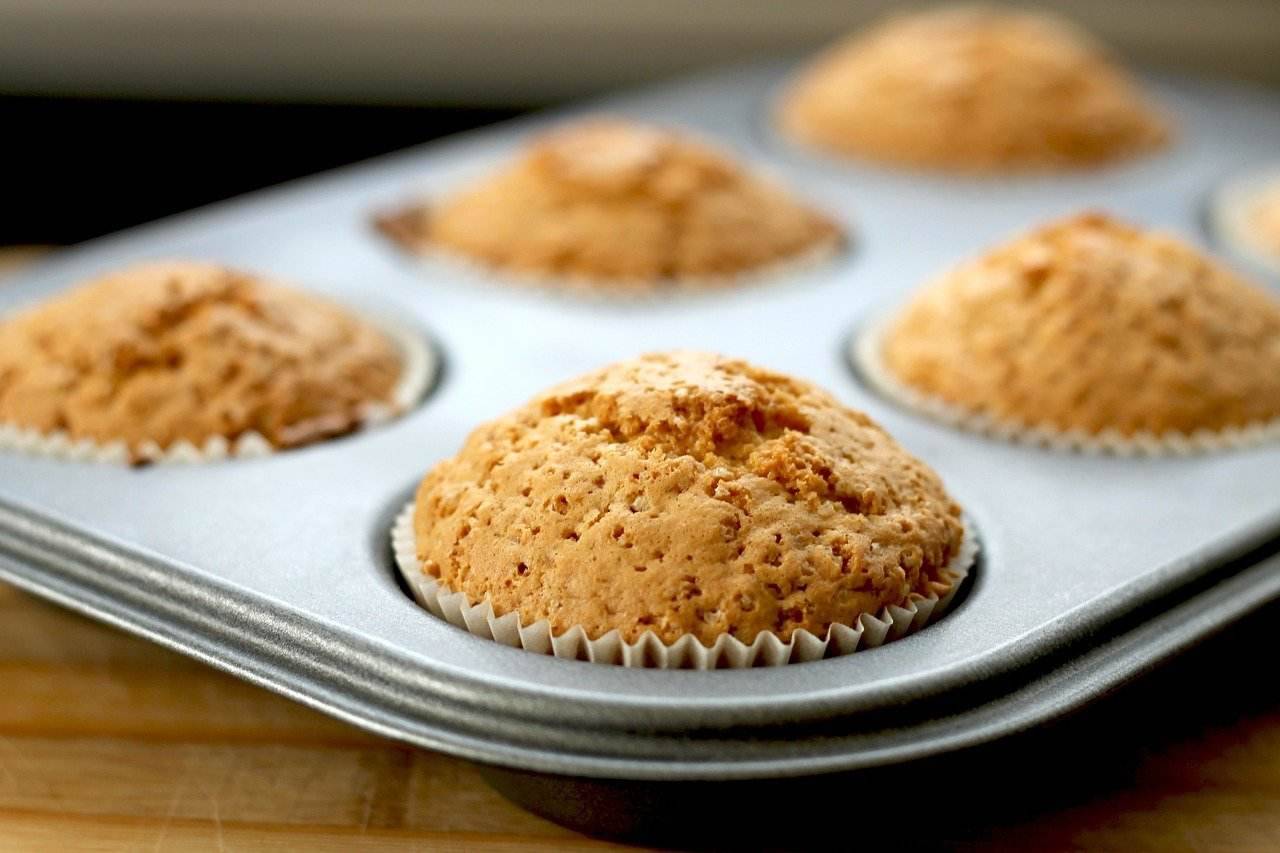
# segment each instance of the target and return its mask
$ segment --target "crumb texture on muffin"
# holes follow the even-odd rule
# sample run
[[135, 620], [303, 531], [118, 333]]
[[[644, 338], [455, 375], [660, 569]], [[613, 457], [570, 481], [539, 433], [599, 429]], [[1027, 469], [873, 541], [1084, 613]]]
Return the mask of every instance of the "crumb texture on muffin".
[[801, 73], [782, 98], [778, 118], [783, 131], [802, 142], [845, 155], [909, 167], [978, 172], [1032, 170], [1089, 166], [1160, 148], [1170, 133], [1165, 119], [1148, 103], [1140, 89], [1094, 40], [1069, 23], [1051, 15], [980, 7], [961, 7], [893, 17], [863, 33], [854, 34], [827, 51]]
[[554, 388], [512, 413], [475, 430], [458, 454], [429, 472], [417, 492], [414, 526], [422, 569], [477, 602], [489, 596], [498, 614], [518, 611], [525, 625], [545, 618], [556, 635], [580, 624], [593, 639], [616, 628], [628, 643], [651, 631], [668, 644], [688, 633], [708, 645], [725, 632], [749, 644], [764, 630], [785, 641], [800, 627], [822, 636], [832, 623], [851, 624], [861, 615], [950, 588], [946, 566], [959, 551], [963, 534], [960, 511], [931, 469], [912, 457], [872, 421], [812, 385], [716, 355], [675, 351], [618, 363]]
[[158, 262], [131, 267], [95, 280], [0, 322], [0, 422], [102, 443], [123, 442], [132, 449], [150, 441], [164, 447], [184, 440], [198, 446], [213, 437], [233, 439], [254, 430], [277, 447], [297, 445], [355, 428], [364, 404], [389, 402], [402, 366], [395, 346], [380, 333], [333, 303], [218, 266], [191, 262]]
[[1111, 429], [1123, 435], [1184, 433], [1246, 426], [1280, 417], [1280, 301], [1173, 237], [1133, 227], [1093, 212], [1055, 222], [955, 268], [925, 288], [888, 327], [882, 346], [882, 362], [896, 379], [924, 394], [1007, 423], [1097, 433]]
[[441, 249], [496, 268], [533, 276], [622, 283], [638, 287], [720, 278], [765, 268], [836, 244], [840, 231], [830, 219], [795, 200], [782, 189], [753, 175], [716, 150], [679, 134], [622, 120], [596, 119], [553, 131], [535, 141], [519, 160], [504, 170], [434, 204], [412, 209], [382, 220], [383, 229], [400, 242], [424, 250]]

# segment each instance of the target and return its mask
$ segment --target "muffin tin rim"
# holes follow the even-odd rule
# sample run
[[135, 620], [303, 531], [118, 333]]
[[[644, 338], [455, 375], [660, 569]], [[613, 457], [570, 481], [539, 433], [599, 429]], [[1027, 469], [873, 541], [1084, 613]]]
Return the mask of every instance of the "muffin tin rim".
[[[104, 606], [102, 599], [64, 578], [54, 584], [13, 560], [22, 555], [0, 548], [0, 575], [33, 592], [135, 632], [370, 730], [472, 759], [543, 772], [641, 779], [723, 779], [812, 774], [905, 760], [988, 740], [1055, 716], [1120, 683], [1146, 663], [1146, 657], [1170, 654], [1160, 646], [1182, 647], [1219, 626], [1208, 616], [1200, 600], [1213, 600], [1223, 611], [1238, 617], [1280, 594], [1280, 552], [1273, 552], [1171, 608], [1050, 671], [1031, 678], [1016, 689], [1034, 697], [1065, 672], [1067, 677], [1091, 677], [1086, 660], [1110, 655], [1112, 640], [1123, 644], [1143, 635], [1148, 639], [1115, 665], [1116, 670], [1089, 690], [1061, 695], [1028, 717], [1005, 716], [989, 726], [926, 741], [910, 736], [916, 727], [908, 723], [897, 742], [878, 750], [829, 750], [819, 757], [793, 754], [785, 737], [768, 747], [780, 756], [713, 761], [628, 754], [626, 749], [609, 753], [589, 748], [607, 743], [630, 747], [664, 735], [647, 733], [645, 728], [572, 727], [579, 749], [566, 749], [563, 744], [535, 744], [511, 737], [512, 728], [530, 727], [544, 735], [550, 726], [564, 727], [569, 721], [554, 714], [540, 721], [493, 713], [487, 737], [477, 735], [445, 717], [423, 721], [405, 717], [405, 704], [414, 704], [414, 695], [402, 696], [373, 707], [366, 697], [348, 698], [331, 688], [319, 689], [315, 676], [285, 680], [269, 658], [227, 653], [228, 644], [201, 647], [191, 642], [189, 627], [174, 633], [174, 622], [149, 625], [134, 612]], [[752, 737], [729, 730], [715, 744], [736, 743], [750, 754]], [[264, 612], [283, 616], [286, 622], [299, 622], [297, 615], [268, 602], [257, 602]], [[980, 716], [1004, 700], [997, 699], [966, 707], [962, 713]], [[866, 734], [858, 730], [858, 717], [829, 714], [821, 718], [853, 725], [855, 737]], [[49, 528], [42, 531], [46, 546], [71, 532]], [[0, 529], [10, 525], [15, 513], [0, 501]], [[487, 706], [482, 701], [459, 707], [462, 720]], [[951, 729], [953, 717], [924, 717], [921, 728], [942, 721]], [[748, 731], [763, 731], [786, 720], [755, 723]], [[247, 639], [261, 645], [264, 638], [235, 633], [237, 646]], [[279, 624], [267, 638], [279, 640], [285, 634]], [[315, 628], [304, 620], [294, 627], [306, 632]], [[112, 562], [118, 565], [127, 559], [120, 551]], [[239, 590], [235, 597], [258, 597]], [[243, 606], [243, 600], [233, 600], [233, 608]], [[355, 650], [368, 654], [368, 644]], [[647, 671], [670, 676], [668, 671]]]
[[[992, 677], [995, 673], [1017, 671], [1090, 631], [1099, 630], [1168, 590], [1166, 583], [1150, 577], [1133, 579], [1108, 594], [1110, 607], [1100, 614], [1098, 600], [1083, 603], [1024, 641], [1015, 655], [1008, 649], [989, 650], [962, 663], [868, 685], [846, 684], [780, 697], [763, 690], [738, 696], [732, 701], [682, 696], [679, 704], [666, 697], [601, 696], [598, 692], [546, 687], [530, 679], [520, 683], [480, 670], [463, 670], [449, 664], [422, 660], [377, 639], [361, 637], [346, 627], [324, 625], [320, 620], [237, 584], [198, 572], [183, 571], [173, 560], [137, 547], [88, 534], [39, 510], [25, 508], [0, 498], [1, 556], [47, 554], [49, 558], [76, 562], [84, 578], [123, 590], [161, 610], [186, 611], [178, 590], [206, 598], [208, 611], [244, 620], [251, 605], [303, 627], [316, 652], [342, 643], [346, 648], [379, 653], [386, 665], [406, 670], [404, 685], [414, 692], [412, 671], [451, 679], [476, 690], [474, 703], [482, 708], [484, 692], [498, 690], [525, 706], [528, 719], [564, 720], [573, 704], [589, 701], [592, 705], [579, 719], [625, 726], [628, 715], [642, 712], [653, 726], [659, 723], [653, 715], [671, 716], [664, 724], [677, 731], [689, 727], [715, 729], [750, 724], [814, 721], [878, 710], [904, 700], [942, 695]], [[746, 687], [779, 672], [807, 667], [810, 674], [820, 668], [834, 677], [840, 663], [857, 655], [803, 664], [745, 670], [658, 670], [586, 665], [499, 647], [505, 653], [561, 667], [590, 682], [592, 674], [623, 671], [626, 677], [645, 680], [729, 678]], [[1183, 563], [1194, 563], [1178, 585], [1184, 586], [1273, 540], [1280, 531], [1279, 513], [1237, 532]], [[972, 575], [977, 579], [989, 574], [986, 538]], [[165, 583], [149, 591], [134, 581], [168, 575]], [[459, 632], [460, 639], [488, 646], [493, 642]], [[772, 704], [774, 710], [762, 719], [761, 702]], [[538, 709], [527, 703], [551, 703], [560, 707]], [[16, 553], [9, 542], [26, 542], [26, 548]], [[993, 665], [991, 658], [1006, 657], [1004, 665]], [[316, 645], [312, 639], [324, 635], [331, 638]], [[95, 567], [98, 574], [84, 575], [86, 567]]]

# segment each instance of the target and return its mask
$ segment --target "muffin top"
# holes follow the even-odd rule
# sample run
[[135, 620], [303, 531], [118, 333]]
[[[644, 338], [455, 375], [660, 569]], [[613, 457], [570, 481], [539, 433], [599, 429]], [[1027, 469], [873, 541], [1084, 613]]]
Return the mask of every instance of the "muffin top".
[[717, 279], [757, 269], [837, 244], [840, 229], [829, 219], [801, 204], [781, 189], [749, 173], [720, 152], [676, 133], [620, 120], [593, 120], [548, 133], [534, 142], [519, 160], [499, 173], [432, 206], [411, 209], [382, 220], [383, 229], [399, 241], [417, 249], [444, 249], [493, 267], [524, 274], [644, 287], [697, 279]]
[[778, 120], [783, 130], [800, 141], [845, 155], [909, 167], [982, 172], [1048, 169], [1096, 164], [1158, 148], [1169, 136], [1165, 120], [1147, 104], [1140, 90], [1091, 38], [1064, 20], [1049, 15], [978, 7], [962, 7], [893, 17], [832, 47], [801, 73], [781, 101]]
[[1094, 212], [1058, 221], [957, 267], [926, 287], [889, 326], [881, 348], [884, 365], [896, 378], [924, 394], [1004, 422], [1097, 433], [1111, 428], [1123, 435], [1181, 433], [1237, 427], [1280, 417], [1280, 302], [1173, 237], [1138, 229]]
[[0, 325], [0, 422], [107, 444], [120, 441], [134, 452], [147, 441], [163, 447], [185, 440], [199, 447], [212, 437], [233, 439], [254, 430], [278, 447], [297, 445], [350, 430], [359, 423], [364, 404], [389, 402], [402, 367], [392, 342], [336, 305], [232, 270], [204, 263], [164, 262], [131, 267], [85, 284], [47, 302], [8, 317]]
[[775, 632], [785, 643], [799, 627], [823, 636], [832, 623], [851, 624], [862, 614], [950, 588], [947, 565], [958, 552], [964, 534], [959, 511], [932, 470], [907, 453], [877, 425], [812, 385], [716, 355], [676, 351], [618, 363], [554, 388], [513, 412], [475, 430], [457, 455], [435, 466], [418, 489], [414, 521], [418, 555], [425, 571], [477, 602], [488, 596], [499, 615], [518, 610], [524, 625], [546, 618], [556, 636], [578, 624], [594, 639], [616, 628], [627, 642], [649, 630], [669, 644], [688, 632], [708, 646], [726, 632], [749, 645], [760, 631]]

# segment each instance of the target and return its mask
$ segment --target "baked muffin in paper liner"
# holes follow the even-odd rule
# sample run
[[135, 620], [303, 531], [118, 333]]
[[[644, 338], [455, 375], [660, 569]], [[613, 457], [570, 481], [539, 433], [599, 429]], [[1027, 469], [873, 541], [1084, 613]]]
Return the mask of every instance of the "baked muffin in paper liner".
[[1280, 276], [1280, 164], [1274, 164], [1269, 167], [1249, 172], [1229, 181], [1214, 193], [1210, 202], [1210, 224], [1216, 238], [1229, 250], [1267, 269], [1274, 275]]
[[375, 218], [377, 228], [399, 246], [420, 258], [501, 282], [564, 290], [580, 296], [645, 298], [675, 292], [711, 290], [775, 278], [829, 259], [844, 246], [844, 232], [835, 222], [706, 144], [672, 131], [621, 119], [597, 118], [559, 127], [536, 138], [516, 161], [462, 189], [426, 203], [414, 203]]
[[964, 6], [895, 15], [854, 34], [825, 51], [793, 79], [776, 107], [777, 124], [789, 139], [820, 151], [908, 168], [984, 174], [1013, 173], [1093, 167], [1151, 152], [1168, 143], [1170, 125], [1137, 84], [1092, 37], [1062, 18], [1046, 12]]
[[1133, 227], [1102, 213], [1088, 213], [1055, 221], [959, 265], [921, 289], [904, 307], [863, 327], [851, 343], [851, 358], [867, 381], [891, 399], [946, 423], [1010, 440], [1061, 448], [1122, 454], [1187, 454], [1246, 446], [1280, 437], [1280, 300], [1174, 237]]
[[428, 388], [436, 372], [436, 355], [420, 335], [392, 321], [368, 317], [338, 304], [216, 265], [187, 262], [158, 262], [127, 268], [0, 319], [0, 448], [73, 460], [140, 464], [156, 462], [191, 463], [234, 457], [254, 457], [344, 434], [382, 422], [415, 405]]
[[675, 351], [619, 362], [560, 384], [472, 432], [458, 453], [431, 468], [394, 533], [398, 565], [416, 596], [428, 609], [485, 636], [538, 651], [649, 666], [739, 666], [812, 659], [877, 644], [916, 629], [943, 611], [972, 562], [974, 538], [937, 475], [864, 415], [807, 382], [715, 354]]

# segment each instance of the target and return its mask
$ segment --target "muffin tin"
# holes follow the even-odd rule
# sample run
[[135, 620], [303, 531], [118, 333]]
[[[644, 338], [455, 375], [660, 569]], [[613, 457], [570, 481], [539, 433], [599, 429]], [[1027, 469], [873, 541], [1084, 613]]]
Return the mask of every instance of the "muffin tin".
[[[256, 459], [136, 469], [0, 453], [0, 577], [138, 633], [374, 731], [502, 768], [503, 791], [566, 820], [546, 798], [565, 777], [623, 780], [723, 780], [806, 775], [901, 762], [990, 740], [1071, 710], [1280, 593], [1280, 444], [1175, 459], [1093, 456], [1020, 446], [965, 433], [896, 407], [860, 381], [846, 359], [848, 336], [944, 267], [1045, 219], [1093, 206], [1211, 244], [1201, 227], [1202, 203], [1228, 175], [1273, 158], [1280, 133], [1280, 96], [1234, 85], [1161, 78], [1148, 83], [1179, 121], [1179, 137], [1163, 154], [1099, 171], [1005, 179], [972, 179], [911, 174], [835, 161], [792, 148], [767, 128], [767, 109], [785, 67], [769, 64], [723, 72], [589, 105], [597, 110], [693, 129], [736, 150], [848, 224], [854, 237], [850, 251], [829, 262], [731, 289], [612, 300], [502, 283], [481, 272], [407, 258], [374, 232], [370, 216], [419, 192], [444, 191], [507, 160], [527, 135], [581, 110], [538, 115], [277, 188], [65, 251], [0, 289], [0, 311], [39, 299], [88, 276], [143, 258], [190, 257], [221, 261], [294, 281], [376, 312], [394, 312], [433, 341], [446, 365], [437, 387], [417, 409], [387, 425], [321, 444]], [[470, 429], [559, 380], [643, 351], [672, 347], [713, 349], [813, 381], [880, 421], [906, 448], [934, 467], [977, 525], [983, 552], [964, 597], [945, 618], [917, 634], [861, 654], [772, 668], [706, 672], [637, 670], [542, 657], [473, 637], [423, 612], [396, 582], [389, 544], [391, 522], [428, 466], [457, 449]]]

